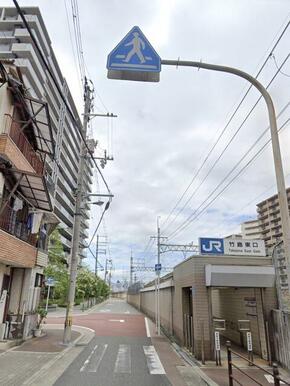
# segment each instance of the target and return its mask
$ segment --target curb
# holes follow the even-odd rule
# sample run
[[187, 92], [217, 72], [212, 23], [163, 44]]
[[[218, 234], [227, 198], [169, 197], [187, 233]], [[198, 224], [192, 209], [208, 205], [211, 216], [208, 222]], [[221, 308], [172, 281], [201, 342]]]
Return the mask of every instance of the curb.
[[[68, 347], [75, 346], [84, 346], [88, 344], [92, 340], [95, 335], [95, 331], [87, 327], [75, 325], [72, 326], [72, 331], [75, 331], [80, 333], [81, 335], [74, 340]], [[52, 329], [62, 330], [63, 328], [63, 324], [45, 324], [44, 326], [44, 330], [54, 330]]]
[[197, 360], [195, 360], [188, 355], [180, 346], [175, 343], [170, 342], [173, 349], [192, 369], [199, 379], [200, 380], [198, 381], [203, 383], [200, 385], [213, 386], [220, 386], [215, 382], [202, 371]]
[[[35, 373], [28, 379], [22, 385], [37, 386], [41, 385], [44, 386], [50, 386], [55, 383], [58, 379], [82, 351], [90, 342], [94, 338], [95, 334], [94, 330], [86, 327], [72, 325], [72, 330], [79, 332], [81, 335], [77, 338], [71, 344], [64, 348], [64, 350], [55, 355], [53, 359], [49, 361], [44, 365]], [[48, 329], [63, 329], [63, 324], [47, 324], [45, 327]], [[51, 369], [58, 361], [58, 368], [52, 372]]]

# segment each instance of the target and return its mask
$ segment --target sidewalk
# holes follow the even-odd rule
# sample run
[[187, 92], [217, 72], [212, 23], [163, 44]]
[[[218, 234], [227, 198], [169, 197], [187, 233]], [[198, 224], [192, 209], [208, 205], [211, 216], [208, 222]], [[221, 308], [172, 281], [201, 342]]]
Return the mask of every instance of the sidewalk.
[[[105, 305], [109, 300], [110, 299], [107, 299], [91, 307], [84, 310], [83, 309], [81, 305], [75, 306], [74, 306], [72, 314], [75, 316], [86, 315], [87, 315], [96, 311], [101, 307]], [[66, 312], [66, 308], [64, 307], [58, 307], [55, 309], [48, 309], [48, 313], [47, 318], [58, 318], [65, 317]]]
[[[191, 354], [186, 350], [173, 343], [164, 335], [158, 336], [156, 330], [154, 323], [148, 318], [147, 319], [152, 341], [159, 355], [162, 362], [170, 365], [166, 367], [166, 372], [170, 381], [175, 386], [229, 386], [227, 358], [227, 354], [224, 347], [222, 351], [222, 366], [217, 367], [215, 361], [206, 361], [205, 365], [193, 358]], [[259, 382], [264, 386], [269, 386], [273, 383], [271, 377], [267, 379], [263, 371], [249, 366], [245, 361], [233, 354], [232, 358], [234, 363], [246, 373]], [[257, 386], [258, 384], [238, 371], [234, 369], [234, 375], [243, 386]], [[255, 363], [260, 366], [271, 372], [272, 368], [268, 366], [267, 362], [255, 355]], [[279, 367], [280, 377], [290, 384], [290, 374]], [[244, 354], [243, 350], [238, 349], [239, 353]], [[181, 374], [182, 381], [179, 379]], [[236, 349], [235, 345], [232, 349]], [[175, 358], [177, 354], [179, 358]]]
[[[14, 347], [0, 354], [0, 385], [11, 386], [29, 385], [30, 386], [51, 386], [79, 354], [95, 335], [93, 331], [84, 327], [73, 326], [72, 337], [72, 344], [68, 346], [62, 345], [63, 325], [54, 324], [52, 325], [48, 324], [44, 326], [45, 335], [41, 337], [32, 339], [25, 342], [20, 346]], [[53, 365], [57, 362], [57, 367]]]

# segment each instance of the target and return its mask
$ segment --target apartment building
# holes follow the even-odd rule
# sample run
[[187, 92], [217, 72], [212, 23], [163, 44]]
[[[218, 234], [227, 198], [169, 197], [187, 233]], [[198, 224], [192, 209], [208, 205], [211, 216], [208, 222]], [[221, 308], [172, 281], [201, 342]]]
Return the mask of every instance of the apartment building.
[[36, 322], [35, 310], [38, 304], [41, 287], [43, 283], [43, 268], [47, 265], [48, 254], [47, 250], [48, 236], [58, 222], [58, 218], [52, 212], [53, 207], [44, 175], [46, 157], [53, 157], [54, 151], [54, 144], [50, 126], [48, 106], [45, 102], [31, 97], [25, 93], [20, 72], [16, 66], [9, 61], [0, 65], [0, 211], [0, 339], [25, 337], [29, 335]]
[[261, 232], [261, 227], [260, 223], [258, 219], [256, 219], [252, 220], [246, 221], [241, 224], [241, 230], [242, 238], [247, 239], [263, 239], [263, 236]]
[[[72, 241], [75, 207], [75, 195], [80, 158], [79, 159], [81, 137], [66, 109], [66, 107], [50, 77], [37, 51], [34, 47], [31, 38], [15, 8], [0, 7], [0, 59], [10, 60], [20, 70], [25, 87], [29, 90], [29, 95], [46, 102], [49, 107], [50, 126], [55, 144], [55, 152], [54, 159], [48, 155], [46, 159], [45, 169], [54, 212], [60, 220], [61, 241], [69, 263]], [[62, 91], [77, 121], [81, 122], [67, 83], [62, 74], [53, 51], [49, 35], [38, 7], [22, 7], [26, 20], [33, 31], [44, 56]], [[83, 217], [81, 224], [80, 247], [80, 257], [86, 257], [85, 248], [89, 225], [89, 206], [87, 202], [82, 210]], [[84, 184], [87, 193], [91, 193], [91, 187], [93, 174], [92, 169], [92, 162], [88, 157], [85, 169]]]
[[[266, 247], [271, 248], [278, 242], [282, 240], [282, 228], [280, 212], [278, 197], [277, 193], [269, 198], [268, 198], [257, 204], [258, 218], [261, 230], [262, 237], [265, 241]], [[287, 192], [288, 208], [290, 208], [290, 188], [287, 188]]]

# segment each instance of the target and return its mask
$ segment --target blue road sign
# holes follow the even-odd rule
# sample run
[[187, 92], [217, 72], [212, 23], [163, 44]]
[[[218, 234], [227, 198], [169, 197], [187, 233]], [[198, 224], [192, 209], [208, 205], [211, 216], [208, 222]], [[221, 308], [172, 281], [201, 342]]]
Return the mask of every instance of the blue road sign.
[[224, 253], [224, 240], [220, 238], [200, 238], [199, 241], [199, 246], [200, 252], [201, 254], [212, 255], [223, 255]]
[[108, 56], [107, 65], [107, 70], [131, 71], [154, 72], [161, 72], [161, 60], [156, 52], [138, 26], [134, 26], [129, 32], [113, 50]]
[[46, 285], [49, 286], [54, 286], [55, 285], [55, 281], [54, 278], [50, 277], [49, 277], [47, 278], [46, 279]]
[[160, 272], [162, 268], [162, 265], [160, 264], [155, 264], [155, 272]]

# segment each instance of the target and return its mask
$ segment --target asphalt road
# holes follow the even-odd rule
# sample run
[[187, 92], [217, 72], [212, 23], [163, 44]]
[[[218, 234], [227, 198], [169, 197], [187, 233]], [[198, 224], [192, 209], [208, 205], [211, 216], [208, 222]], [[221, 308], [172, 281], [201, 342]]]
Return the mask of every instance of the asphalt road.
[[[111, 300], [105, 304], [96, 308], [94, 312], [80, 316], [74, 316], [74, 323], [94, 329], [97, 335], [84, 350], [80, 354], [57, 381], [54, 386], [126, 386], [160, 386], [171, 385], [167, 377], [163, 365], [155, 348], [147, 334], [144, 316], [124, 301], [116, 300]], [[61, 318], [56, 318], [55, 322], [59, 323]]]

